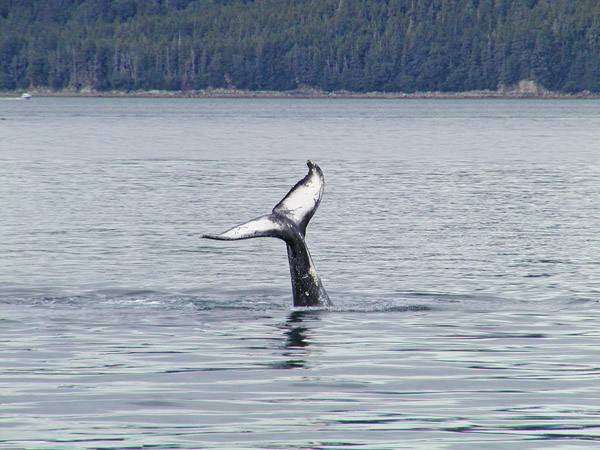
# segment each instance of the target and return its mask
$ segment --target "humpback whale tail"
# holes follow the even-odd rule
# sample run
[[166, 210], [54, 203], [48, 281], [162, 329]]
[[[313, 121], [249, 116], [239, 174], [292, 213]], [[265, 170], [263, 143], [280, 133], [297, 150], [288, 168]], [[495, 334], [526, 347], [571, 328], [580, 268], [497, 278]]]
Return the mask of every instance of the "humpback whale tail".
[[307, 163], [309, 170], [308, 174], [293, 187], [287, 194], [273, 209], [271, 214], [261, 216], [239, 225], [217, 235], [204, 234], [200, 237], [217, 240], [237, 240], [261, 237], [275, 237], [286, 241], [291, 278], [294, 306], [328, 306], [332, 305], [317, 273], [304, 239], [307, 225], [319, 206], [324, 189], [324, 179], [323, 172], [317, 164], [309, 160]]

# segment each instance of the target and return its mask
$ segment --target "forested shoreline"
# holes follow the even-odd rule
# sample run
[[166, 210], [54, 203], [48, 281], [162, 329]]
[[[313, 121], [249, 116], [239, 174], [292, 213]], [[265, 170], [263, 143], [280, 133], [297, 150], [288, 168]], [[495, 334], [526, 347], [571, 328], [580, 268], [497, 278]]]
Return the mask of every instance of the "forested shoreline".
[[528, 79], [539, 92], [565, 93], [600, 92], [600, 2], [591, 0], [357, 0], [151, 0], [0, 0], [0, 90], [87, 91], [102, 92], [119, 91], [214, 92], [294, 91], [303, 94], [338, 91], [362, 93], [375, 92], [461, 92], [468, 91], [499, 92]]

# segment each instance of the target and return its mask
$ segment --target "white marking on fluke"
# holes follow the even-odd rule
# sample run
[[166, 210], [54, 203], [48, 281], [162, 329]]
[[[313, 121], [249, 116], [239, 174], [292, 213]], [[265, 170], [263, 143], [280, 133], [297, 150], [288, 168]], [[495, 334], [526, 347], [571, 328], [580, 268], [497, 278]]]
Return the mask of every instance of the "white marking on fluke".
[[323, 172], [317, 164], [309, 160], [307, 163], [309, 170], [308, 174], [293, 187], [288, 193], [273, 209], [271, 214], [259, 217], [237, 226], [217, 235], [204, 234], [200, 237], [217, 240], [237, 240], [261, 237], [275, 237], [283, 240], [287, 243], [288, 258], [290, 269], [294, 306], [331, 306], [332, 304], [318, 276], [304, 239], [307, 226], [319, 205], [324, 191], [324, 179]]

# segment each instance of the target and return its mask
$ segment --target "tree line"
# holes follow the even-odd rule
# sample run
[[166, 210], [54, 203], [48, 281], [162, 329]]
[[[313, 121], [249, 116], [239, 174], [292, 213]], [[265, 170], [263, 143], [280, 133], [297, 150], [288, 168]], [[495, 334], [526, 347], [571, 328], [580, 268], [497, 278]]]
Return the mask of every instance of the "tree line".
[[497, 88], [499, 84], [509, 85], [523, 79], [534, 80], [549, 90], [567, 92], [600, 91], [600, 2], [594, 0], [153, 0], [0, 0], [0, 90], [40, 88], [114, 90], [194, 90], [212, 87], [258, 90], [292, 90], [305, 85], [323, 90], [378, 91], [461, 91]]

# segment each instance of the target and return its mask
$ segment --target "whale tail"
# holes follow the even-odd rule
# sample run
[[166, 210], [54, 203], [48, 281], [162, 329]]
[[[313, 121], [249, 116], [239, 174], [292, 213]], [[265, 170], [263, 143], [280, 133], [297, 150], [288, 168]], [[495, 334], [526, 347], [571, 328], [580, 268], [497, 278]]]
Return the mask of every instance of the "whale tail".
[[317, 164], [309, 160], [307, 164], [309, 171], [305, 177], [297, 183], [273, 209], [271, 214], [261, 216], [236, 226], [218, 235], [205, 234], [200, 237], [216, 240], [238, 240], [262, 237], [274, 237], [284, 240], [287, 246], [294, 299], [294, 306], [314, 306], [331, 305], [329, 298], [317, 274], [304, 239], [307, 226], [319, 206], [324, 190], [324, 179], [323, 172]]
[[200, 237], [218, 240], [238, 240], [259, 237], [282, 237], [285, 233], [286, 224], [281, 222], [291, 222], [304, 237], [307, 226], [319, 206], [324, 190], [324, 179], [323, 172], [317, 164], [309, 160], [307, 164], [309, 171], [305, 177], [297, 183], [273, 209], [272, 214], [261, 216], [239, 225], [217, 235], [204, 234]]
[[216, 240], [227, 240], [225, 241], [247, 239], [259, 237], [280, 237], [283, 233], [284, 229], [273, 214], [268, 215], [264, 215], [234, 227], [218, 235], [205, 234], [201, 235], [201, 238]]

